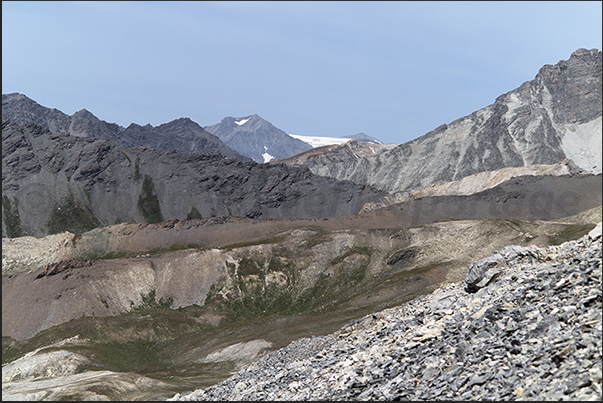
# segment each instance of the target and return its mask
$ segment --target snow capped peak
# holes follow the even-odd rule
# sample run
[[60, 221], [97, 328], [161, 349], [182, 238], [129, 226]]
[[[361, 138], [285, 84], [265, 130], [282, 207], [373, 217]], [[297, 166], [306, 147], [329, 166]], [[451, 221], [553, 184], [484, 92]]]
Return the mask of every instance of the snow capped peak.
[[234, 122], [236, 123], [236, 124], [240, 126], [244, 124], [251, 119], [249, 118], [245, 118], [247, 119], [242, 119]]
[[274, 156], [270, 155], [266, 146], [264, 146], [264, 151], [265, 151], [262, 155], [262, 156], [264, 160], [263, 162], [266, 163], [274, 159]]

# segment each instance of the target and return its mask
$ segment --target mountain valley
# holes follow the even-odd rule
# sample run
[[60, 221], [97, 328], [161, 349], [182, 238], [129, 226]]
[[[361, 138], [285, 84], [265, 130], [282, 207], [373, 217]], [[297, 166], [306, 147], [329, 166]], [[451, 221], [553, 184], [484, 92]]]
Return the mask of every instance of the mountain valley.
[[[362, 133], [319, 148], [290, 135], [257, 115], [224, 118], [219, 124], [203, 127], [185, 117], [155, 127], [106, 123], [84, 109], [72, 115], [44, 107], [22, 94], [3, 94], [2, 157], [2, 324], [3, 400], [86, 400], [359, 399], [434, 397], [452, 399], [488, 398], [488, 381], [507, 385], [495, 391], [505, 398], [571, 397], [601, 398], [600, 333], [601, 282], [600, 227], [602, 218], [601, 89], [601, 51], [579, 49], [566, 61], [542, 67], [534, 79], [497, 98], [493, 104], [403, 144], [385, 144]], [[519, 381], [513, 357], [525, 364], [526, 380], [518, 390], [486, 374], [485, 355]], [[556, 349], [554, 339], [579, 330], [584, 338]], [[536, 360], [543, 369], [538, 377], [528, 370], [527, 360]], [[398, 343], [390, 352], [383, 344]]]

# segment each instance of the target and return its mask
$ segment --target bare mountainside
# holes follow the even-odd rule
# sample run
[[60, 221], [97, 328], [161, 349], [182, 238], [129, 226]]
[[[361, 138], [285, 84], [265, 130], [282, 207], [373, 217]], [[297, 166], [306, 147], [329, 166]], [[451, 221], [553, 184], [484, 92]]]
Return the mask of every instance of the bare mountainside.
[[498, 97], [494, 103], [467, 116], [443, 125], [412, 141], [396, 146], [379, 146], [353, 142], [306, 151], [281, 161], [290, 165], [305, 165], [316, 174], [371, 185], [391, 193], [410, 192], [439, 181], [454, 181], [479, 172], [539, 164], [556, 164], [569, 157], [581, 168], [594, 173], [600, 173], [602, 168], [601, 127], [602, 108], [601, 51], [580, 49], [572, 54], [569, 60], [542, 67], [534, 79], [524, 83], [518, 88]]
[[183, 154], [211, 152], [219, 153], [224, 156], [249, 161], [247, 157], [241, 155], [224, 144], [219, 138], [208, 132], [189, 118], [180, 118], [155, 127], [148, 124], [143, 126], [133, 123], [126, 128], [99, 119], [89, 111], [85, 109], [76, 112], [70, 116], [54, 108], [46, 108], [23, 94], [14, 93], [2, 95], [2, 117], [20, 125], [33, 123], [47, 129], [54, 134], [70, 134], [77, 137], [108, 138], [119, 144], [131, 147], [146, 146], [159, 151], [168, 151], [175, 150]]
[[220, 123], [210, 126], [206, 126], [205, 130], [217, 136], [227, 145], [240, 153], [253, 159], [254, 161], [262, 163], [275, 159], [285, 158], [303, 151], [310, 149], [310, 145], [298, 139], [292, 137], [287, 134], [256, 114], [239, 118], [229, 117], [224, 118]]
[[146, 148], [130, 148], [118, 145], [108, 138], [80, 138], [64, 134], [56, 134], [32, 124], [21, 126], [9, 121], [3, 121], [2, 140], [2, 177], [3, 197], [2, 236], [43, 235], [64, 231], [81, 232], [97, 227], [123, 222], [157, 222], [176, 219], [197, 218], [227, 215], [269, 218], [325, 218], [355, 214], [367, 203], [383, 199], [387, 194], [371, 187], [314, 175], [306, 168], [257, 164], [211, 153], [197, 154], [181, 154], [174, 151], [166, 153]]
[[[195, 304], [202, 305], [222, 270], [229, 271], [227, 262], [236, 262], [233, 273], [249, 271], [250, 276], [238, 286], [239, 291], [260, 286], [263, 291], [253, 300], [280, 307], [277, 295], [263, 294], [272, 287], [287, 289], [288, 307], [299, 307], [315, 298], [302, 292], [328, 283], [325, 278], [310, 279], [314, 265], [321, 274], [328, 267], [337, 266], [334, 262], [341, 257], [347, 271], [357, 264], [364, 267], [375, 257], [374, 270], [379, 272], [400, 262], [413, 262], [419, 251], [408, 248], [403, 236], [399, 242], [387, 238], [392, 230], [453, 220], [510, 219], [552, 220], [572, 215], [601, 206], [601, 174], [594, 175], [538, 176], [515, 178], [493, 188], [471, 195], [430, 197], [399, 204], [362, 214], [323, 220], [261, 220], [236, 217], [215, 219], [174, 221], [150, 225], [142, 224], [124, 224], [94, 230], [80, 235], [66, 234], [39, 242], [30, 237], [3, 240], [3, 275], [12, 277], [5, 280], [3, 328], [11, 337], [28, 338], [47, 327], [85, 314], [105, 316], [111, 312], [122, 312], [130, 307], [129, 301], [140, 302], [141, 295], [151, 291], [144, 283], [148, 281], [157, 285], [154, 273], [157, 266], [171, 267], [169, 274], [159, 275], [170, 284], [173, 280], [185, 287], [187, 291], [167, 285], [156, 290], [158, 298], [171, 298], [176, 308]], [[72, 271], [82, 273], [88, 270], [98, 272], [99, 265], [111, 267], [116, 273], [127, 269], [136, 271], [144, 277], [125, 275], [131, 291], [98, 295], [99, 288], [67, 296], [64, 301], [50, 303], [53, 298], [73, 288], [69, 283], [85, 276], [66, 281]], [[247, 250], [253, 257], [235, 259], [213, 249], [258, 243], [282, 246], [254, 248]], [[30, 311], [37, 319], [23, 320], [22, 307], [29, 295], [20, 288], [42, 286], [37, 292], [39, 307]], [[166, 255], [164, 263], [150, 261], [138, 255], [189, 248], [179, 256], [175, 253]], [[190, 256], [200, 256], [199, 268], [176, 269], [177, 265], [192, 265]], [[227, 291], [213, 290], [220, 295], [232, 294], [233, 281], [221, 284]], [[313, 247], [341, 235], [343, 240], [323, 245], [324, 250]], [[118, 297], [115, 308], [100, 304]], [[21, 320], [11, 320], [10, 307], [14, 308]], [[293, 298], [290, 293], [294, 284], [301, 288]], [[43, 303], [41, 295], [47, 292], [49, 300]], [[61, 314], [63, 308], [70, 312], [75, 308], [77, 313]], [[353, 238], [359, 233], [362, 240], [351, 242]], [[45, 285], [48, 280], [57, 284], [52, 287]], [[13, 276], [27, 272], [29, 277]], [[336, 234], [323, 238], [324, 232]], [[448, 263], [447, 273], [455, 265]], [[232, 311], [244, 310], [245, 304]], [[84, 303], [92, 297], [94, 304]], [[71, 259], [77, 262], [61, 264]], [[323, 253], [329, 257], [321, 260]]]
[[537, 176], [550, 175], [554, 176], [583, 174], [587, 172], [580, 168], [569, 158], [557, 164], [549, 165], [538, 164], [519, 167], [513, 167], [503, 168], [496, 171], [485, 171], [475, 174], [467, 176], [457, 181], [445, 182], [440, 181], [420, 189], [411, 193], [410, 196], [415, 199], [439, 195], [467, 195], [479, 192], [496, 186], [513, 178], [525, 176]]
[[[196, 220], [158, 224], [125, 224], [99, 229], [77, 236], [65, 233], [39, 238], [3, 239], [3, 398], [46, 400], [98, 398], [117, 400], [151, 399], [214, 384], [266, 352], [281, 347], [298, 338], [328, 334], [353, 319], [401, 303], [437, 288], [440, 283], [462, 281], [471, 262], [507, 245], [555, 245], [588, 232], [601, 217], [601, 206], [558, 220], [489, 219], [448, 221], [414, 226], [396, 226], [395, 212], [389, 211], [389, 220], [349, 222], [348, 218], [321, 220], [256, 220], [239, 218]], [[196, 239], [201, 245], [184, 247], [187, 238]]]

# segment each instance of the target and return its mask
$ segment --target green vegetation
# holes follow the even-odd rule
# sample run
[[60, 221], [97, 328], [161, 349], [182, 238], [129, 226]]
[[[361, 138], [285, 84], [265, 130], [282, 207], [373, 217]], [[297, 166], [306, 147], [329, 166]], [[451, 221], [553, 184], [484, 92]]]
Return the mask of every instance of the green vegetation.
[[136, 160], [134, 164], [134, 173], [133, 177], [134, 181], [138, 182], [142, 178], [139, 166], [140, 157], [137, 156]]
[[202, 216], [197, 209], [193, 206], [192, 206], [191, 210], [187, 215], [186, 219], [200, 219], [204, 218]]
[[14, 206], [7, 195], [3, 195], [2, 200], [3, 214], [3, 218], [6, 228], [7, 236], [11, 238], [18, 237], [24, 235], [21, 226], [19, 213], [18, 208], [18, 200], [15, 196], [13, 199], [14, 203]]
[[134, 302], [131, 302], [131, 312], [135, 312], [139, 313], [143, 312], [147, 310], [169, 310], [173, 302], [173, 297], [163, 298], [163, 297], [158, 300], [156, 298], [156, 291], [157, 290], [153, 289], [146, 294], [141, 294], [142, 301], [139, 305], [135, 305]]
[[151, 177], [145, 174], [142, 186], [142, 191], [138, 199], [138, 206], [147, 223], [158, 223], [164, 221], [160, 208], [159, 201], [156, 194], [154, 185]]
[[331, 261], [332, 272], [323, 272], [314, 286], [310, 289], [299, 299], [298, 306], [302, 311], [325, 307], [346, 300], [356, 293], [353, 290], [361, 284], [366, 278], [366, 271], [373, 252], [371, 248], [367, 247], [353, 247], [338, 256]]
[[98, 297], [101, 303], [108, 309], [109, 309], [109, 306], [107, 301], [104, 297], [100, 296]]
[[[352, 247], [329, 262], [330, 270], [320, 275], [318, 281], [300, 295], [295, 291], [299, 274], [305, 269], [296, 264], [295, 256], [285, 250], [275, 251], [269, 261], [265, 262], [242, 256], [237, 265], [229, 264], [229, 273], [234, 283], [227, 287], [226, 282], [218, 282], [213, 284], [205, 301], [205, 308], [215, 309], [228, 314], [228, 317], [238, 320], [273, 315], [295, 315], [323, 308], [328, 305], [348, 299], [354, 294], [352, 291], [365, 281], [367, 268], [373, 252], [370, 247]], [[273, 280], [280, 277], [280, 281]]]
[[[220, 281], [212, 285], [205, 301], [205, 307], [218, 310], [228, 314], [230, 320], [241, 320], [256, 317], [262, 317], [277, 314], [292, 314], [298, 312], [294, 302], [293, 289], [295, 270], [293, 266], [281, 257], [274, 256], [265, 264], [244, 256], [238, 263], [238, 267], [234, 264], [228, 264], [231, 277], [234, 282], [231, 293], [225, 299], [223, 290], [227, 283]], [[269, 280], [271, 276], [284, 276], [284, 283], [277, 283]]]
[[89, 231], [101, 225], [99, 221], [95, 216], [90, 208], [75, 201], [73, 194], [68, 194], [70, 195], [58, 204], [55, 203], [47, 223], [49, 234], [54, 234], [67, 231], [77, 234]]
[[568, 224], [566, 227], [552, 235], [547, 235], [547, 239], [549, 244], [554, 245], [558, 245], [564, 242], [577, 239], [587, 234], [592, 230], [593, 226], [592, 224]]

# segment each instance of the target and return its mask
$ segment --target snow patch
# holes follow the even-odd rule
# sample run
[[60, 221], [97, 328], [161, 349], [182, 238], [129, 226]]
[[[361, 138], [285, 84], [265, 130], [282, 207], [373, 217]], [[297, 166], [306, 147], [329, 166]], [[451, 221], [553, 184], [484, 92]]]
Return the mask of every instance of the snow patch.
[[580, 167], [588, 171], [596, 174], [602, 172], [602, 116], [583, 124], [568, 124], [564, 125], [565, 131], [561, 146], [566, 155], [570, 158]]
[[266, 146], [264, 146], [265, 153], [262, 154], [262, 156], [264, 160], [263, 162], [266, 163], [274, 159], [274, 156], [270, 155], [267, 151], [268, 151]]
[[315, 136], [306, 136], [290, 134], [288, 135], [292, 137], [298, 139], [307, 143], [314, 148], [329, 145], [340, 144], [344, 144], [352, 139], [346, 138], [327, 137]]
[[238, 121], [235, 121], [236, 124], [240, 126], [244, 124], [251, 119], [249, 118], [245, 119], [242, 119]]

